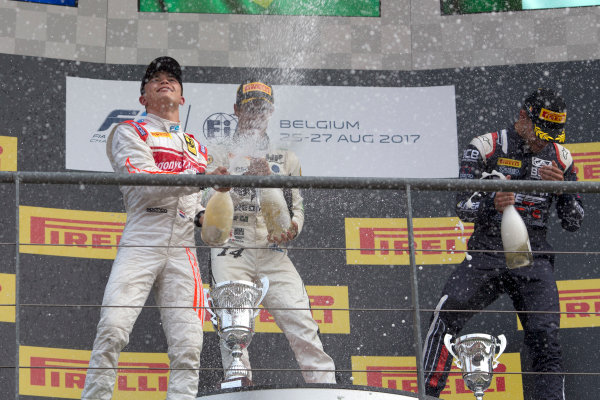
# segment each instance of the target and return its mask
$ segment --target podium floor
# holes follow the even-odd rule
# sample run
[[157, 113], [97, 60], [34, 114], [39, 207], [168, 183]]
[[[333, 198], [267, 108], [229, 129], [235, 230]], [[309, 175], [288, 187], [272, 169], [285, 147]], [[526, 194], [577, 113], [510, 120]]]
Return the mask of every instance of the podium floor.
[[[210, 391], [212, 392], [199, 393], [197, 400], [283, 400], [304, 400], [308, 399], [315, 400], [362, 400], [366, 399], [371, 400], [414, 400], [419, 398], [416, 393], [371, 387], [343, 385], [307, 385], [294, 387], [272, 386], [256, 386]], [[434, 397], [424, 396], [428, 400], [434, 400]]]

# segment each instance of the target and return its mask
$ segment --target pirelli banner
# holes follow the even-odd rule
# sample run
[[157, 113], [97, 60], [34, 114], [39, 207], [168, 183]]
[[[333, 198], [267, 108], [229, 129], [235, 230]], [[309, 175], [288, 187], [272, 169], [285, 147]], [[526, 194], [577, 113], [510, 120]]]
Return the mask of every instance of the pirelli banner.
[[[406, 219], [354, 218], [347, 218], [345, 223], [346, 233], [346, 255], [348, 264], [389, 265], [409, 265], [409, 237]], [[473, 224], [468, 223], [464, 224], [457, 217], [452, 218], [413, 218], [413, 234], [416, 252], [416, 264], [457, 264], [465, 260], [466, 244], [473, 231]]]
[[15, 323], [16, 285], [15, 274], [0, 273], [0, 322], [8, 322]]
[[0, 136], [0, 171], [17, 171], [17, 137]]
[[[323, 333], [332, 334], [350, 334], [350, 320], [348, 292], [348, 287], [336, 286], [306, 286], [306, 290], [310, 301], [311, 311], [313, 317], [319, 326], [319, 331]], [[255, 332], [282, 333], [270, 312], [261, 306], [260, 310], [255, 322]], [[205, 320], [203, 328], [205, 332], [214, 332], [215, 328], [210, 321], [210, 313], [205, 313]], [[204, 290], [208, 290], [207, 283]]]
[[95, 212], [63, 209], [52, 209], [43, 207], [21, 206], [19, 210], [20, 222], [20, 251], [24, 253], [71, 257], [114, 259], [126, 220], [126, 213]]
[[[414, 357], [370, 356], [352, 356], [352, 366], [354, 383], [358, 385], [381, 387], [402, 390], [409, 392], [417, 392], [416, 361]], [[521, 377], [517, 372], [521, 372], [520, 353], [503, 353], [501, 362], [494, 371], [494, 376], [489, 389], [485, 393], [485, 399], [498, 399], [523, 400], [523, 387]], [[456, 400], [471, 400], [474, 393], [466, 387], [462, 377], [462, 371], [453, 365], [446, 388], [441, 393], [442, 398]]]
[[[19, 394], [49, 398], [79, 399], [84, 386], [87, 368], [91, 351], [54, 348], [49, 348], [26, 346], [21, 346], [19, 354], [21, 369]], [[113, 399], [149, 399], [164, 399], [167, 391], [169, 374], [169, 360], [167, 354], [159, 353], [133, 353], [123, 352], [119, 359], [117, 377], [113, 394]]]
[[578, 181], [600, 181], [600, 142], [592, 142], [590, 143], [570, 143], [565, 145], [571, 152], [577, 172]]

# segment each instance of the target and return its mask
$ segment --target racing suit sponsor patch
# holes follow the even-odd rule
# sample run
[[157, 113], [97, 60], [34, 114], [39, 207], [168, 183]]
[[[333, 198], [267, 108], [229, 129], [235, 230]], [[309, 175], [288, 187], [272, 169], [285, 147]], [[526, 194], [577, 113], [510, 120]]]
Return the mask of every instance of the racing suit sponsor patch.
[[497, 165], [502, 166], [506, 166], [516, 168], [521, 168], [522, 164], [521, 160], [517, 160], [506, 158], [499, 158], [497, 162]]
[[463, 151], [463, 155], [462, 159], [465, 160], [475, 160], [479, 159], [480, 154], [478, 150], [474, 149], [467, 149]]
[[474, 175], [473, 168], [474, 167], [465, 165], [466, 166], [461, 166], [459, 176], [459, 178], [464, 179], [474, 179]]
[[167, 209], [163, 208], [151, 207], [153, 208], [148, 208], [147, 207], [146, 212], [151, 213], [166, 213], [168, 212]]
[[520, 174], [520, 169], [516, 168], [506, 167], [499, 167], [497, 171], [505, 175], [509, 175], [512, 177], [521, 175]]
[[266, 160], [269, 162], [281, 162], [283, 158], [283, 154], [267, 154], [266, 156]]
[[531, 176], [534, 179], [541, 179], [541, 176], [539, 172], [539, 168], [545, 166], [551, 166], [553, 161], [541, 159], [536, 157], [532, 157], [532, 161]]
[[152, 136], [157, 137], [159, 137], [172, 138], [172, 137], [171, 133], [167, 132], [150, 132]]
[[237, 240], [242, 240], [244, 236], [244, 228], [234, 228], [233, 233], [234, 239]]
[[186, 135], [184, 135], [185, 140], [187, 144], [187, 147], [188, 151], [194, 155], [197, 155], [197, 152], [195, 142], [192, 138]]

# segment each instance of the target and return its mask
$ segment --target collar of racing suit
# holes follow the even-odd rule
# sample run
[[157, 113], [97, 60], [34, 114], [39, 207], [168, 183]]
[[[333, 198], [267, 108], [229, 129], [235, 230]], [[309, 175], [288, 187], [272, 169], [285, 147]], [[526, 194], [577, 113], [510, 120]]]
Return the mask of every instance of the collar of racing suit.
[[148, 113], [135, 122], [143, 122], [147, 121], [151, 123], [165, 128], [165, 132], [176, 133], [181, 130], [181, 126], [180, 122], [176, 122], [165, 119], [153, 114]]

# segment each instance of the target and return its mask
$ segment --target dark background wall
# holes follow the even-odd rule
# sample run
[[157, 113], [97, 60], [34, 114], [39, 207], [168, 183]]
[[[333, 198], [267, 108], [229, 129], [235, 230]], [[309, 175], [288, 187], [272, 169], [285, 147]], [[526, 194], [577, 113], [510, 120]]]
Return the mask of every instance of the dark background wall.
[[[506, 127], [516, 115], [524, 97], [539, 85], [560, 89], [569, 106], [567, 141], [576, 143], [600, 141], [599, 125], [600, 61], [587, 61], [423, 71], [298, 70], [293, 73], [294, 84], [313, 85], [402, 87], [413, 86], [455, 85], [460, 149], [474, 136]], [[305, 190], [306, 223], [304, 232], [294, 244], [291, 256], [306, 285], [348, 285], [350, 308], [411, 308], [409, 268], [405, 266], [347, 266], [343, 250], [305, 251], [303, 247], [344, 248], [344, 218], [406, 218], [406, 200], [403, 191]], [[0, 69], [3, 80], [0, 89], [2, 136], [18, 137], [18, 170], [23, 171], [65, 171], [65, 76], [137, 81], [143, 73], [143, 66], [94, 64], [0, 54]], [[19, 344], [29, 346], [91, 350], [100, 308], [84, 306], [100, 304], [112, 261], [106, 260], [20, 254], [20, 302], [26, 304], [53, 304], [84, 305], [80, 307], [22, 307], [19, 313]], [[341, 370], [351, 370], [351, 356], [415, 356], [411, 313], [400, 311], [350, 312], [351, 334], [322, 334], [323, 345]], [[118, 187], [27, 184], [20, 187], [20, 205], [92, 211], [124, 212]], [[566, 371], [570, 373], [599, 371], [593, 348], [600, 337], [598, 328], [562, 329]], [[551, 227], [550, 240], [559, 251], [581, 250], [594, 251], [597, 238], [595, 227], [600, 222], [596, 195], [585, 195], [586, 220], [581, 230], [574, 234], [565, 233], [556, 222]], [[250, 349], [253, 368], [297, 368], [284, 335], [263, 333], [255, 335]], [[185, 69], [185, 81], [237, 84], [249, 75], [266, 74], [274, 85], [291, 83], [289, 71], [273, 69], [213, 68], [190, 67]], [[0, 273], [15, 273], [15, 201], [15, 187], [9, 184], [1, 184], [0, 191], [3, 206], [0, 211]], [[167, 352], [157, 309], [146, 309], [140, 315], [125, 352]], [[0, 398], [14, 398], [16, 324], [0, 322]], [[508, 335], [507, 352], [522, 352], [522, 332], [515, 331], [515, 317], [513, 313], [485, 314], [474, 317], [465, 330]], [[600, 276], [596, 255], [571, 255], [559, 254], [556, 263], [556, 280], [596, 279]], [[413, 192], [414, 218], [454, 216], [452, 192]], [[420, 306], [433, 309], [452, 265], [432, 265], [419, 269]], [[567, 398], [593, 399], [600, 388], [598, 375], [568, 375], [567, 380]], [[299, 383], [303, 380], [298, 372], [258, 372], [253, 375], [256, 385], [280, 382]], [[207, 332], [202, 357], [202, 367], [220, 368], [217, 336]], [[212, 388], [221, 378], [221, 371], [201, 372], [200, 389]], [[512, 310], [511, 301], [503, 297], [489, 309]], [[350, 372], [339, 375], [339, 383], [352, 384]], [[429, 312], [422, 313], [422, 331], [426, 332]], [[199, 260], [208, 260], [208, 251], [200, 248]], [[530, 387], [533, 377], [524, 375], [525, 391]], [[201, 263], [203, 278], [207, 281], [206, 263]], [[423, 163], [436, 163], [423, 153]], [[386, 160], [373, 160], [384, 168]]]

